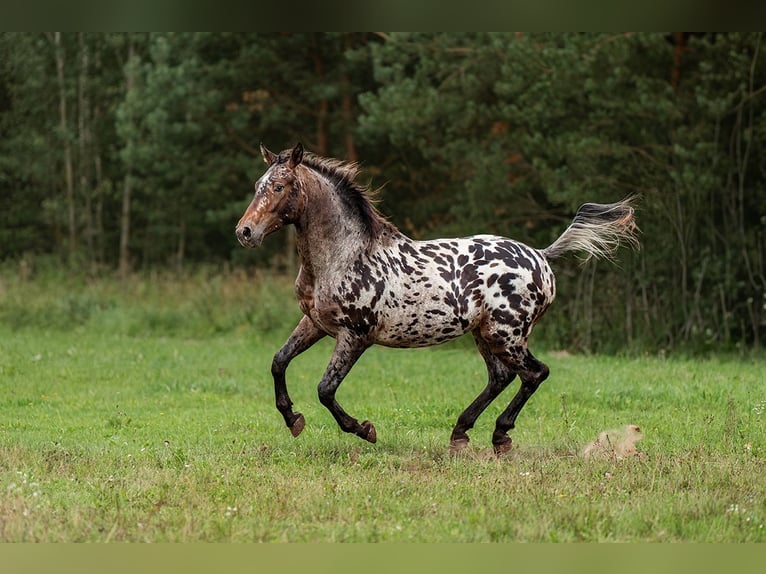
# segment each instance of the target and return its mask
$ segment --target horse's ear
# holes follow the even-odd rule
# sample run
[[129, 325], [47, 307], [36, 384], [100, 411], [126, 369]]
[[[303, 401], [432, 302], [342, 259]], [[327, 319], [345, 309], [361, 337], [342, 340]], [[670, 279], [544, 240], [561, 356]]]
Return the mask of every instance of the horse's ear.
[[292, 150], [288, 165], [292, 169], [298, 166], [301, 162], [303, 157], [304, 149], [301, 143], [299, 141]]
[[268, 150], [261, 142], [260, 146], [260, 150], [263, 158], [266, 164], [270, 166], [270, 165], [274, 164], [277, 159], [277, 155]]

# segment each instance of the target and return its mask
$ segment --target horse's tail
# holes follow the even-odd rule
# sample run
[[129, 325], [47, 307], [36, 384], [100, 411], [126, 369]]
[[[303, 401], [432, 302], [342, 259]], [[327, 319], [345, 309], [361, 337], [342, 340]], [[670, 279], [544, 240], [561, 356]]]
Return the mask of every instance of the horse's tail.
[[610, 258], [621, 244], [625, 243], [636, 249], [640, 246], [636, 234], [638, 229], [634, 219], [634, 197], [630, 197], [617, 203], [607, 204], [586, 203], [579, 208], [570, 226], [549, 246], [541, 251], [549, 260], [558, 257], [569, 251], [578, 251], [585, 254], [585, 261], [593, 256], [601, 258]]

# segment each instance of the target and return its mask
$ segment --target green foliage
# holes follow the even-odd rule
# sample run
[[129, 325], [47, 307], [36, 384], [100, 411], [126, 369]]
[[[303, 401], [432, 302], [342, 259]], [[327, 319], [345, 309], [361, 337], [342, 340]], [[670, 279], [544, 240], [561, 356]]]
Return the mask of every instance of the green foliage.
[[670, 348], [687, 345], [703, 348], [759, 346], [766, 327], [766, 279], [762, 232], [765, 195], [759, 142], [752, 136], [763, 130], [766, 71], [759, 33], [667, 37], [656, 34], [528, 34], [398, 34], [371, 48], [381, 89], [363, 96], [364, 117], [360, 118], [361, 133], [367, 138], [390, 141], [407, 161], [398, 183], [401, 195], [419, 196], [424, 181], [448, 182], [451, 187], [436, 187], [440, 200], [429, 204], [433, 210], [412, 224], [416, 230], [436, 220], [432, 212], [441, 210], [454, 232], [495, 231], [543, 248], [565, 228], [577, 206], [587, 201], [607, 202], [637, 193], [641, 198], [638, 219], [643, 232], [641, 255], [620, 254], [620, 267], [577, 270], [573, 264], [556, 263], [561, 299], [557, 308], [573, 320], [557, 342], [585, 350], [606, 350], [615, 342]]
[[[92, 274], [130, 267], [144, 271], [202, 265], [251, 265], [294, 271], [294, 247], [287, 234], [273, 237], [257, 252], [244, 252], [231, 232], [262, 169], [257, 143], [280, 149], [301, 140], [310, 151], [361, 162], [363, 178], [381, 189], [382, 209], [405, 232], [420, 238], [497, 232], [543, 248], [563, 231], [579, 205], [586, 201], [607, 202], [638, 194], [643, 249], [639, 254], [619, 253], [617, 265], [578, 266], [578, 260], [556, 262], [559, 298], [543, 336], [553, 345], [583, 351], [702, 349], [759, 349], [766, 334], [766, 259], [763, 229], [766, 222], [766, 104], [766, 62], [760, 33], [681, 34], [347, 33], [169, 33], [129, 34], [63, 33], [57, 45], [52, 34], [2, 33], [0, 47], [0, 260], [52, 255]], [[74, 176], [70, 195], [66, 185], [67, 162]], [[67, 108], [62, 128], [61, 101]]]
[[297, 322], [300, 312], [292, 294], [292, 280], [279, 275], [263, 274], [250, 276], [241, 271], [220, 272], [210, 268], [202, 268], [194, 273], [166, 274], [155, 272], [134, 276], [124, 281], [109, 279], [90, 279], [66, 273], [55, 267], [42, 267], [24, 271], [24, 276], [6, 272], [0, 276], [0, 325], [13, 331], [31, 328], [63, 332], [101, 330], [117, 335], [136, 336], [146, 333], [156, 336], [183, 336], [207, 338], [216, 334], [249, 331], [288, 334], [293, 324]]

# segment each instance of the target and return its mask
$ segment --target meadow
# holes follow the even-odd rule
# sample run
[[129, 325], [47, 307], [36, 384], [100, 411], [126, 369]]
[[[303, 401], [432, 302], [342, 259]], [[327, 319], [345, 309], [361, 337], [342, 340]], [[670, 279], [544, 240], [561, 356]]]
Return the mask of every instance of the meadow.
[[[352, 415], [375, 422], [379, 441], [373, 445], [341, 432], [316, 397], [316, 386], [332, 350], [332, 340], [324, 340], [292, 363], [287, 376], [292, 399], [306, 418], [306, 429], [297, 439], [291, 436], [274, 406], [270, 361], [298, 318], [288, 278], [200, 272], [184, 278], [156, 275], [122, 281], [63, 276], [26, 277], [14, 271], [0, 277], [0, 541], [145, 542], [326, 542], [657, 541], [744, 542], [765, 540], [766, 506], [766, 392], [763, 357], [582, 356], [532, 345], [552, 373], [518, 418], [513, 451], [498, 459], [491, 454], [490, 440], [495, 418], [511, 398], [510, 388], [478, 420], [467, 451], [450, 457], [447, 442], [456, 417], [486, 383], [484, 365], [469, 339], [427, 350], [370, 349], [340, 388], [337, 398]], [[603, 430], [631, 423], [643, 428], [639, 457], [584, 459], [579, 451]]]

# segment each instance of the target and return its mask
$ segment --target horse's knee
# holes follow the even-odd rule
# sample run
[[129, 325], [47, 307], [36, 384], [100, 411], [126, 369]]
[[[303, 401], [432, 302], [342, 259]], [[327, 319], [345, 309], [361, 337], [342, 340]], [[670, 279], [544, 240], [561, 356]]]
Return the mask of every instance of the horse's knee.
[[536, 388], [549, 377], [550, 371], [547, 365], [540, 363], [539, 369], [532, 374], [532, 379]]
[[272, 376], [276, 377], [284, 375], [287, 369], [289, 362], [283, 355], [282, 351], [278, 351], [274, 356], [272, 360], [271, 369]]
[[318, 391], [318, 397], [321, 404], [328, 408], [334, 403], [335, 397], [335, 390], [332, 386], [327, 384], [324, 381], [319, 384], [317, 391]]
[[547, 365], [536, 360], [531, 364], [525, 365], [525, 370], [519, 375], [522, 381], [522, 385], [532, 392], [536, 391], [540, 384], [548, 378], [550, 371]]

